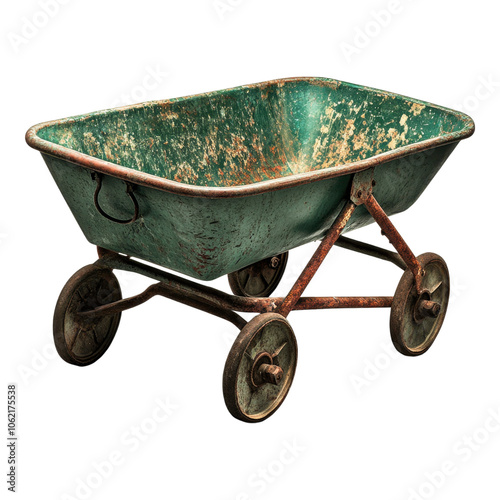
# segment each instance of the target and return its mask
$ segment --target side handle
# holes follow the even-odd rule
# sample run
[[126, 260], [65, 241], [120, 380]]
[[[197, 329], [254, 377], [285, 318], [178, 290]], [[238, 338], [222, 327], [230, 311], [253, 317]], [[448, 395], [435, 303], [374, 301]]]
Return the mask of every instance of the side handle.
[[94, 203], [96, 208], [99, 213], [107, 219], [113, 222], [120, 224], [130, 224], [137, 220], [139, 213], [139, 206], [136, 198], [133, 192], [133, 185], [125, 181], [126, 187], [126, 193], [132, 201], [134, 205], [134, 213], [133, 217], [127, 220], [123, 220], [115, 218], [106, 213], [102, 208], [99, 203], [99, 194], [101, 190], [102, 186], [102, 174], [96, 172], [92, 172], [92, 179], [96, 181], [97, 185], [94, 195]]

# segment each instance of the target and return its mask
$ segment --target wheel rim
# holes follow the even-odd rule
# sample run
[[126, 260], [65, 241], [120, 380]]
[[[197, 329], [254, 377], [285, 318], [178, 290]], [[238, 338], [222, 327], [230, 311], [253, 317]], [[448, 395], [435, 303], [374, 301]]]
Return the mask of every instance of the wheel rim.
[[283, 402], [290, 388], [294, 377], [297, 361], [297, 346], [295, 336], [291, 327], [287, 320], [278, 314], [266, 313], [255, 318], [244, 327], [234, 344], [229, 355], [224, 372], [224, 393], [226, 404], [232, 415], [241, 420], [249, 422], [256, 422], [264, 420], [273, 414]]
[[260, 261], [244, 268], [229, 275], [229, 282], [232, 290], [236, 295], [254, 297], [267, 297], [276, 289], [282, 277], [285, 270], [288, 257], [288, 252]]
[[421, 354], [428, 350], [436, 338], [443, 323], [449, 300], [449, 274], [446, 264], [442, 258], [434, 254], [424, 254], [418, 258], [424, 272], [422, 278], [422, 294], [418, 293], [413, 275], [410, 270], [405, 271], [395, 295], [391, 312], [391, 335], [396, 346], [403, 354], [414, 355]]
[[81, 365], [91, 364], [102, 356], [111, 343], [117, 330], [121, 315], [120, 313], [95, 317], [91, 316], [82, 318], [79, 313], [85, 311], [91, 310], [99, 306], [114, 302], [122, 298], [118, 281], [110, 270], [98, 268], [94, 266], [88, 266], [77, 273], [70, 279], [61, 293], [56, 309], [54, 320], [54, 335], [58, 351], [62, 358], [71, 363]]

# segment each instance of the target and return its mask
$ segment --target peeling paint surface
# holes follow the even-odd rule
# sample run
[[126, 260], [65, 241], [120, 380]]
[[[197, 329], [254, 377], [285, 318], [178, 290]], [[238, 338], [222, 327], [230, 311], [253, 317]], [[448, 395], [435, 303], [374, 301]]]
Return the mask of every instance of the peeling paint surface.
[[430, 106], [334, 81], [313, 84], [309, 81], [298, 80], [249, 86], [226, 92], [216, 92], [187, 99], [146, 103], [142, 106], [91, 115], [79, 120], [41, 129], [40, 138], [88, 155], [159, 177], [194, 186], [227, 187], [246, 185], [353, 163], [462, 128], [464, 124], [452, 114]]
[[[473, 121], [465, 115], [393, 94], [327, 79], [301, 78], [269, 82], [185, 98], [146, 103], [43, 124], [29, 129], [27, 142], [40, 151], [67, 203], [89, 242], [103, 248], [137, 257], [199, 279], [211, 280], [303, 244], [322, 238], [348, 198], [354, 169], [374, 168], [374, 195], [388, 215], [404, 211], [415, 202], [460, 140], [473, 134]], [[94, 170], [104, 174], [99, 198], [102, 209], [117, 219], [129, 219], [133, 210], [123, 180], [132, 183], [139, 208], [139, 218], [131, 224], [121, 225], [106, 219], [96, 209], [93, 198], [96, 185], [90, 173]], [[346, 232], [374, 222], [364, 207], [359, 207], [349, 221]]]

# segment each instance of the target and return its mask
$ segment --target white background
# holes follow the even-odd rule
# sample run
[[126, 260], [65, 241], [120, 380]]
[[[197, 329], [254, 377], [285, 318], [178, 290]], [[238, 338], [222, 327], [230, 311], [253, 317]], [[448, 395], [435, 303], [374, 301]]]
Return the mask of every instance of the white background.
[[[0, 211], [2, 399], [9, 381], [19, 384], [19, 456], [18, 499], [110, 498], [299, 499], [309, 497], [355, 499], [499, 499], [500, 423], [493, 424], [494, 413], [500, 420], [497, 238], [498, 120], [500, 87], [498, 18], [493, 1], [390, 0], [346, 2], [275, 0], [228, 0], [168, 1], [57, 0], [48, 18], [38, 0], [5, 1], [1, 18], [2, 101], [1, 142], [2, 195]], [[477, 133], [458, 147], [415, 206], [392, 219], [417, 255], [429, 250], [443, 255], [450, 267], [453, 291], [448, 315], [436, 343], [426, 355], [412, 359], [397, 354], [389, 341], [389, 310], [313, 311], [292, 313], [289, 317], [299, 342], [299, 366], [291, 392], [280, 410], [263, 424], [251, 425], [234, 420], [225, 409], [221, 387], [222, 370], [236, 328], [221, 320], [159, 297], [124, 314], [116, 339], [102, 360], [84, 369], [68, 365], [53, 354], [51, 325], [53, 308], [63, 284], [79, 268], [97, 259], [95, 249], [85, 240], [38, 153], [24, 145], [24, 132], [32, 124], [133, 102], [174, 97], [289, 76], [324, 76], [392, 91], [466, 111], [476, 121]], [[308, 294], [392, 295], [402, 272], [390, 264], [334, 248], [308, 289]], [[292, 250], [288, 271], [277, 293], [286, 293], [317, 244]], [[138, 293], [150, 283], [144, 277], [119, 275], [124, 294]], [[168, 399], [177, 407], [165, 422], [150, 420], [159, 413], [157, 398]], [[376, 226], [351, 234], [375, 244], [387, 245]], [[120, 454], [121, 462], [98, 476], [94, 466]], [[130, 438], [133, 427], [142, 425], [149, 432], [137, 447]], [[6, 471], [6, 448], [1, 447], [1, 471]], [[228, 292], [226, 278], [211, 283]], [[1, 417], [1, 437], [6, 433], [6, 417]], [[2, 478], [2, 498], [8, 487]]]

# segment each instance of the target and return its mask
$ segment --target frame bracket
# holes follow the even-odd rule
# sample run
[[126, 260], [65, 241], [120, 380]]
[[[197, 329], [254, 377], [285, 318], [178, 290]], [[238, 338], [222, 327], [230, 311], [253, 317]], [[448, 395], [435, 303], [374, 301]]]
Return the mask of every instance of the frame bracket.
[[356, 173], [353, 177], [350, 196], [351, 201], [357, 206], [365, 203], [367, 199], [371, 196], [373, 187], [375, 186], [374, 175], [374, 168], [370, 168]]

